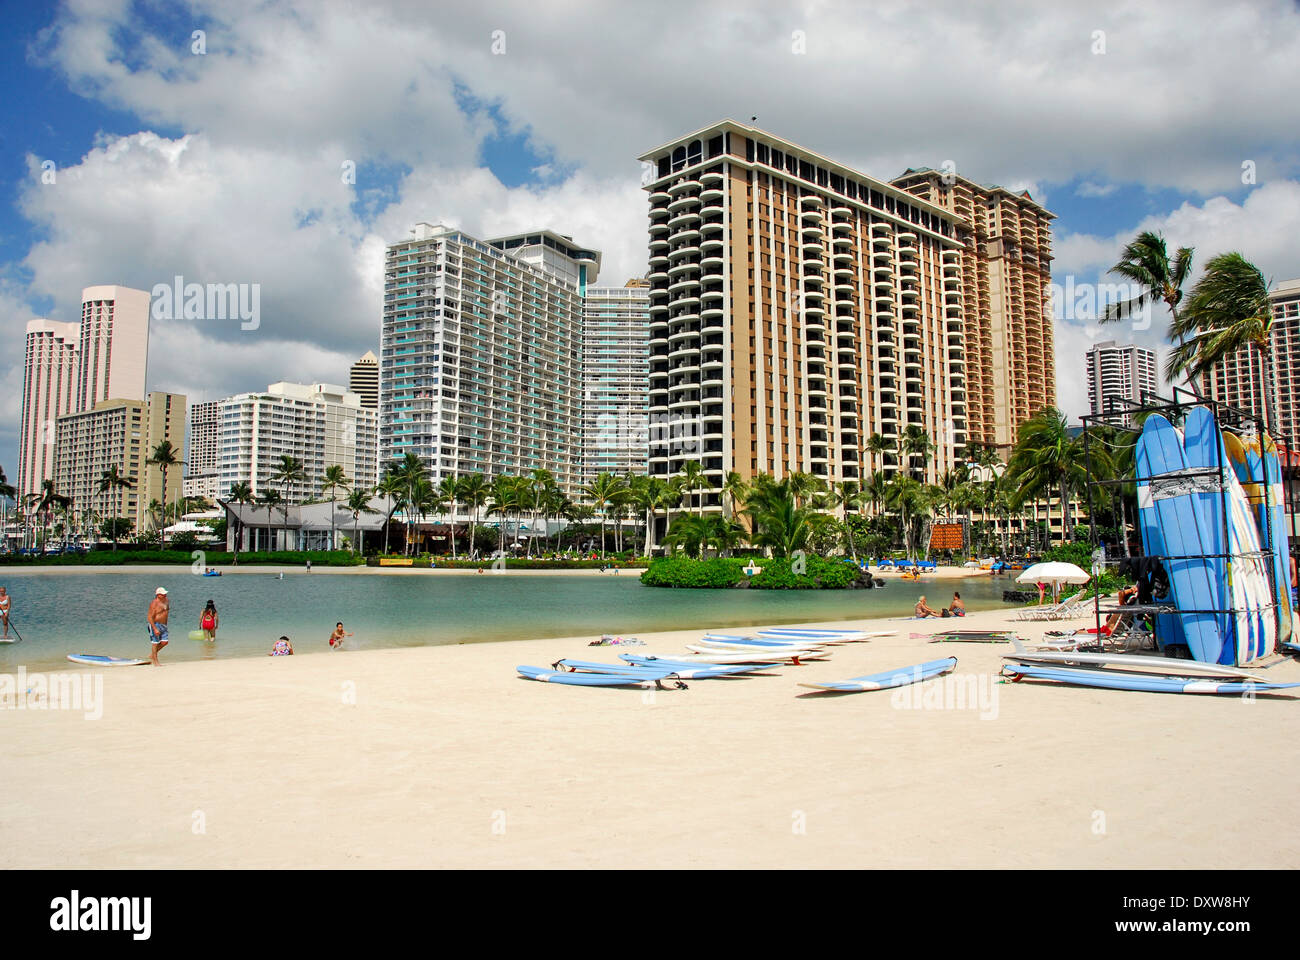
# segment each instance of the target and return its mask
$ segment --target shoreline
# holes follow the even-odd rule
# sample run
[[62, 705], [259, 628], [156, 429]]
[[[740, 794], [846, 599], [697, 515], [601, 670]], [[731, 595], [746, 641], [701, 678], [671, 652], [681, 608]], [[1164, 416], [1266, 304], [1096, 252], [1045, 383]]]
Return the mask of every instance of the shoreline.
[[[223, 575], [274, 575], [278, 573], [310, 575], [471, 575], [494, 576], [534, 575], [549, 576], [563, 575], [578, 576], [638, 576], [648, 567], [642, 566], [620, 567], [604, 571], [594, 568], [524, 569], [506, 569], [497, 571], [485, 566], [481, 575], [476, 568], [445, 567], [421, 568], [398, 566], [372, 567], [363, 565], [342, 567], [318, 566], [308, 571], [302, 565], [261, 564], [236, 567], [232, 566], [217, 567]], [[125, 564], [63, 565], [53, 566], [17, 564], [0, 567], [0, 582], [7, 571], [24, 574], [87, 574], [185, 572], [190, 568], [185, 564]], [[957, 567], [941, 567], [923, 574], [920, 582], [939, 580], [958, 580], [991, 575], [990, 571]], [[890, 570], [881, 571], [871, 568], [872, 575], [883, 579], [907, 582], [899, 572]]]
[[[997, 682], [1004, 644], [926, 643], [936, 624], [885, 619], [817, 623], [897, 633], [832, 649], [831, 659], [743, 678], [695, 681], [676, 691], [570, 687], [520, 679], [515, 665], [547, 666], [559, 657], [614, 661], [621, 648], [588, 648], [584, 637], [352, 651], [337, 654], [174, 663], [166, 670], [103, 670], [102, 718], [92, 723], [73, 711], [1, 710], [0, 762], [10, 787], [0, 797], [0, 866], [117, 868], [556, 867], [1293, 867], [1300, 863], [1300, 838], [1258, 826], [1290, 814], [1291, 776], [1252, 777], [1260, 769], [1294, 766], [1276, 753], [1276, 738], [1241, 738], [1242, 726], [1275, 730], [1295, 715], [1295, 697], [1193, 697]], [[977, 710], [923, 701], [941, 681], [895, 693], [818, 696], [797, 683], [845, 678], [947, 656], [958, 657], [957, 676], [990, 700]], [[1086, 622], [1018, 623], [1005, 611], [981, 611], [964, 618], [963, 629], [1016, 627], [1023, 638]], [[643, 635], [636, 652], [673, 654], [710, 626]], [[1300, 663], [1285, 658], [1263, 667], [1276, 680], [1300, 680]], [[1211, 819], [1248, 797], [1252, 818]], [[1186, 770], [1197, 770], [1197, 790], [1185, 790]]]

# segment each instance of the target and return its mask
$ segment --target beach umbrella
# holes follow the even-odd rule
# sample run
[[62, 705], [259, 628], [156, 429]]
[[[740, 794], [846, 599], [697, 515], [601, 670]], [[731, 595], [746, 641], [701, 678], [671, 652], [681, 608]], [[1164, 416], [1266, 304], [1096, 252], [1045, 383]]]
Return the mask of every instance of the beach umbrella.
[[1061, 583], [1078, 584], [1086, 584], [1091, 579], [1091, 575], [1075, 564], [1056, 561], [1034, 564], [1024, 570], [1015, 580], [1021, 583], [1052, 583], [1054, 599], [1059, 595], [1059, 587]]

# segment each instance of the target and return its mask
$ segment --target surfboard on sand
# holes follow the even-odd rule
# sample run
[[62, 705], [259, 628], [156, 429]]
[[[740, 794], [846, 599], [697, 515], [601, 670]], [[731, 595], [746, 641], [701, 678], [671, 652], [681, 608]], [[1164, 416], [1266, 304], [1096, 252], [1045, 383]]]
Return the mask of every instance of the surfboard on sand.
[[812, 688], [822, 692], [860, 692], [875, 691], [899, 687], [926, 680], [949, 673], [956, 668], [957, 659], [950, 657], [874, 674], [831, 683], [801, 682], [799, 686]]
[[[598, 674], [629, 674], [661, 672], [668, 668], [664, 666], [635, 666], [627, 662], [615, 664], [586, 661], [564, 658], [552, 665], [555, 669]], [[681, 679], [703, 679], [735, 675], [752, 671], [754, 666], [743, 665], [713, 665], [685, 666], [672, 670], [671, 675]]]
[[[634, 666], [642, 666], [670, 670], [675, 674], [682, 670], [693, 670], [697, 669], [708, 670], [717, 669], [715, 665], [704, 664], [690, 661], [675, 661], [669, 658], [629, 654], [620, 654], [619, 658]], [[725, 665], [734, 671], [738, 674], [743, 673], [767, 671], [784, 665], [782, 664], [769, 662]]]
[[1017, 641], [1015, 652], [1002, 655], [1005, 660], [1047, 666], [1063, 666], [1076, 665], [1094, 668], [1114, 668], [1116, 672], [1128, 671], [1170, 676], [1203, 676], [1267, 682], [1267, 678], [1237, 667], [1171, 657], [1113, 653], [1089, 653], [1074, 651], [1031, 651]]
[[1245, 694], [1264, 693], [1298, 687], [1300, 682], [1282, 683], [1221, 679], [1208, 677], [1196, 678], [1137, 674], [1111, 671], [1052, 667], [1027, 664], [1004, 664], [1002, 673], [1013, 680], [1028, 679], [1052, 681], [1060, 684], [1142, 692], [1205, 694]]
[[1215, 552], [1216, 538], [1202, 530], [1193, 498], [1201, 487], [1218, 487], [1217, 483], [1207, 483], [1207, 477], [1190, 475], [1182, 441], [1169, 421], [1163, 415], [1153, 414], [1146, 419], [1135, 451], [1137, 468], [1137, 494], [1140, 511], [1154, 511], [1154, 518], [1144, 514], [1144, 523], [1153, 521], [1157, 525], [1182, 632], [1195, 659], [1216, 664], [1223, 652], [1223, 639], [1216, 613], [1199, 613], [1193, 611], [1220, 610], [1226, 606], [1222, 581], [1216, 582], [1206, 555]]
[[145, 659], [119, 658], [101, 655], [85, 654], [70, 654], [65, 658], [69, 661], [80, 664], [110, 667], [119, 667], [141, 665], [147, 665], [151, 662]]
[[550, 670], [531, 666], [517, 666], [517, 671], [522, 677], [543, 682], [582, 686], [644, 686], [653, 685], [662, 689], [662, 681], [671, 677], [670, 671], [631, 670], [622, 674], [597, 674]]
[[[1226, 598], [1233, 611], [1219, 617], [1224, 643], [1219, 662], [1241, 666], [1271, 654], [1275, 645], [1276, 627], [1267, 568], [1262, 557], [1259, 537], [1243, 490], [1233, 469], [1213, 413], [1207, 407], [1197, 406], [1190, 411], [1185, 419], [1184, 448], [1189, 468], [1205, 470], [1223, 470], [1222, 490], [1204, 490], [1194, 495], [1201, 524], [1215, 533], [1216, 553], [1228, 553], [1227, 561], [1217, 559], [1211, 564], [1215, 576], [1227, 576]], [[1228, 508], [1228, 542], [1224, 544], [1224, 505]]]

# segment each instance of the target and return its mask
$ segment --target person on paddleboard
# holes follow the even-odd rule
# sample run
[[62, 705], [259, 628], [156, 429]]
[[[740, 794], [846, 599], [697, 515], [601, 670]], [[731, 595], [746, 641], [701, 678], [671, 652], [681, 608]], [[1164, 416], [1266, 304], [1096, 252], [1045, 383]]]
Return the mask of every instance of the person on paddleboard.
[[0, 587], [0, 618], [3, 622], [3, 638], [8, 639], [10, 620], [11, 602], [11, 598], [4, 587]]
[[338, 622], [329, 639], [330, 648], [337, 649], [341, 648], [344, 638], [355, 635], [353, 633], [344, 631], [344, 626], [342, 622]]
[[213, 600], [209, 599], [200, 615], [199, 628], [204, 633], [204, 639], [209, 642], [214, 642], [219, 623], [219, 617]]
[[150, 659], [154, 665], [160, 665], [158, 657], [159, 652], [168, 644], [168, 630], [169, 602], [166, 588], [158, 587], [147, 613], [147, 625], [150, 642]]

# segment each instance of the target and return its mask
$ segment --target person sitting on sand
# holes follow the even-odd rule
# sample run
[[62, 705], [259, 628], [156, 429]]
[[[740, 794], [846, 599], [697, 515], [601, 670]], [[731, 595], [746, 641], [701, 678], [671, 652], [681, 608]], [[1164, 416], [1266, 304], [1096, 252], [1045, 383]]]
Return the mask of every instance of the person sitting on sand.
[[964, 603], [960, 597], [960, 593], [955, 591], [954, 596], [949, 609], [952, 616], [964, 617], [966, 613]]
[[219, 623], [218, 615], [213, 600], [209, 599], [200, 616], [199, 627], [204, 635], [204, 639], [209, 642], [215, 641], [215, 636]]
[[287, 636], [282, 635], [273, 645], [273, 649], [267, 656], [293, 655], [294, 652], [290, 641]]
[[344, 638], [353, 636], [353, 633], [345, 632], [343, 624], [340, 620], [329, 638], [329, 644], [332, 649], [340, 649]]
[[915, 616], [919, 618], [934, 617], [942, 617], [941, 613], [928, 606], [926, 598], [923, 594], [919, 599], [915, 607]]

